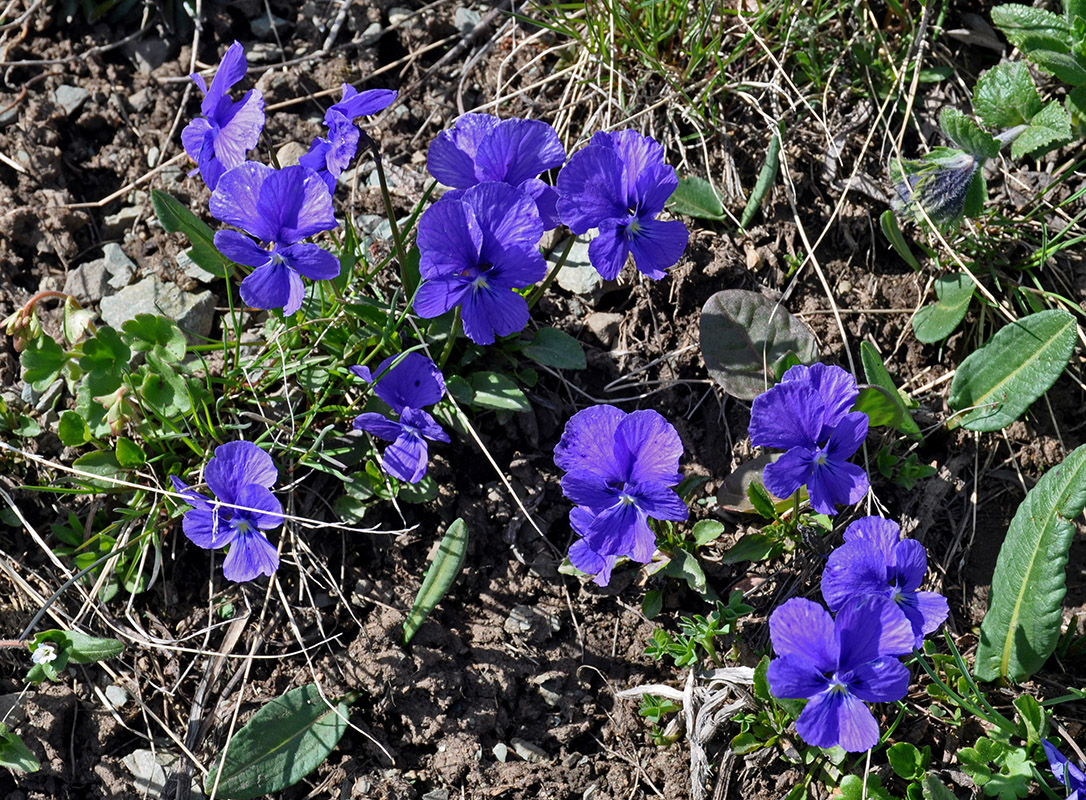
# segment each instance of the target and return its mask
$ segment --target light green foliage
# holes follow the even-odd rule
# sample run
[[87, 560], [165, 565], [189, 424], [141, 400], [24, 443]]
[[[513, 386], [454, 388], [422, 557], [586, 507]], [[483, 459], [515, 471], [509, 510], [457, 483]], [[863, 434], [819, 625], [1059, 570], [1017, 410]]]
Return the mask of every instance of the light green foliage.
[[403, 631], [403, 644], [409, 643], [421, 625], [444, 596], [460, 572], [466, 553], [468, 542], [468, 528], [462, 519], [458, 518], [449, 527], [440, 543], [436, 554], [427, 571], [412, 608], [404, 622]]
[[1086, 503], [1086, 448], [1085, 444], [1072, 452], [1062, 463], [1045, 474], [1019, 506], [1000, 551], [992, 579], [989, 609], [983, 620], [975, 664], [976, 675], [984, 681], [1003, 677], [1022, 681], [1036, 672], [1055, 648], [1060, 637], [1062, 621], [1061, 603], [1066, 591], [1065, 567], [1075, 527], [1072, 520], [1081, 514]]
[[21, 355], [20, 360], [23, 371], [23, 378], [35, 391], [42, 392], [60, 375], [68, 360], [68, 356], [52, 338], [45, 334], [28, 343]]
[[903, 423], [906, 412], [896, 396], [880, 386], [870, 385], [860, 386], [858, 397], [851, 411], [865, 413], [869, 418], [869, 427], [891, 427], [896, 429]]
[[743, 602], [743, 593], [737, 589], [730, 594], [727, 604], [718, 600], [715, 610], [707, 616], [701, 615], [680, 618], [678, 625], [679, 630], [675, 635], [658, 627], [653, 633], [653, 641], [646, 648], [646, 654], [657, 660], [669, 657], [677, 668], [684, 668], [698, 663], [704, 654], [716, 666], [722, 666], [715, 640], [720, 636], [729, 636], [735, 633], [737, 620], [755, 610]]
[[0, 722], [0, 767], [5, 767], [20, 772], [35, 772], [40, 768], [40, 764], [29, 749], [18, 735], [11, 731], [5, 723]]
[[722, 202], [713, 187], [707, 180], [694, 176], [685, 176], [680, 178], [676, 189], [669, 201], [669, 207], [672, 212], [700, 219], [719, 221], [725, 220], [726, 216]]
[[919, 342], [932, 343], [941, 341], [951, 334], [966, 316], [976, 286], [966, 273], [953, 273], [939, 277], [934, 284], [937, 302], [923, 307], [914, 315], [912, 322], [914, 334]]
[[775, 182], [779, 169], [779, 158], [783, 125], [780, 130], [774, 133], [770, 140], [764, 163], [760, 170], [754, 187], [751, 193], [740, 220], [741, 227], [746, 228], [753, 220], [756, 213]]
[[865, 797], [874, 800], [892, 800], [891, 796], [886, 789], [882, 786], [881, 781], [877, 775], [869, 773], [864, 781], [863, 777], [856, 775], [846, 775], [839, 784], [836, 796], [840, 800], [861, 800]]
[[700, 343], [702, 355], [710, 375], [730, 394], [740, 399], [751, 400], [774, 383], [773, 366], [793, 353], [803, 364], [818, 360], [818, 350], [814, 337], [806, 327], [783, 307], [758, 293], [745, 290], [726, 290], [714, 294], [703, 306], [700, 319]]
[[920, 439], [920, 430], [908, 409], [905, 399], [896, 386], [890, 374], [878, 353], [871, 344], [865, 341], [861, 343], [861, 359], [866, 379], [868, 383], [881, 388], [885, 392], [885, 397], [897, 407], [897, 412], [894, 417], [895, 423], [891, 426], [909, 438]]
[[[880, 226], [885, 236], [899, 256], [913, 269], [918, 272], [923, 268], [909, 247], [901, 230], [896, 216], [892, 209], [887, 209], [880, 216]], [[895, 171], [892, 163], [891, 174]]]
[[37, 633], [28, 643], [29, 649], [32, 654], [44, 644], [54, 649], [54, 658], [35, 664], [28, 673], [27, 678], [31, 683], [38, 684], [47, 679], [55, 682], [69, 662], [79, 664], [96, 662], [119, 656], [125, 647], [119, 640], [93, 637], [74, 631], [58, 630], [54, 629]]
[[963, 770], [986, 795], [1004, 800], [1028, 797], [1033, 784], [1032, 763], [1025, 749], [988, 737], [981, 737], [973, 747], [960, 749], [956, 755]]
[[973, 109], [986, 125], [997, 128], [1007, 128], [1028, 123], [1042, 109], [1042, 103], [1025, 63], [1006, 61], [985, 72], [979, 77], [973, 93]]
[[1027, 316], [999, 330], [984, 346], [968, 356], [958, 368], [951, 385], [948, 403], [952, 410], [963, 412], [959, 420], [964, 429], [978, 431], [997, 431], [1012, 423], [1055, 382], [1068, 362], [1076, 340], [1076, 322], [1071, 314], [1062, 310], [1052, 309]]
[[940, 115], [940, 127], [948, 138], [960, 149], [982, 161], [996, 156], [1000, 149], [1000, 142], [993, 136], [985, 132], [970, 118], [955, 108], [945, 108]]
[[1068, 112], [1059, 102], [1054, 100], [1044, 106], [1042, 110], [1032, 117], [1027, 128], [1014, 141], [1011, 148], [1011, 156], [1017, 159], [1027, 155], [1039, 156], [1067, 143], [1072, 140], [1071, 120]]
[[327, 702], [315, 684], [308, 684], [291, 690], [262, 707], [229, 742], [225, 755], [214, 763], [205, 781], [205, 792], [227, 800], [247, 800], [282, 790], [297, 783], [321, 763], [336, 746], [348, 727], [349, 699]]
[[926, 745], [922, 751], [908, 742], [899, 742], [890, 746], [887, 750], [887, 758], [893, 771], [901, 778], [907, 781], [918, 781], [923, 778], [927, 769], [931, 762], [931, 750]]
[[1014, 46], [1028, 54], [1041, 50], [1067, 53], [1069, 49], [1070, 28], [1065, 19], [1049, 11], [1024, 5], [1008, 4], [997, 6], [992, 9], [992, 21]]

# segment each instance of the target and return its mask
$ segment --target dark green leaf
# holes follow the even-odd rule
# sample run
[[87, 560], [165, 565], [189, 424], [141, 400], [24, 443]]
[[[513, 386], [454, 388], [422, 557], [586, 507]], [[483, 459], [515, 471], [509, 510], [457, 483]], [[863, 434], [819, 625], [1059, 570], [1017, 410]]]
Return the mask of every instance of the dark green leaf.
[[460, 572], [466, 554], [468, 543], [468, 529], [462, 518], [458, 518], [449, 527], [441, 541], [436, 554], [427, 571], [412, 608], [404, 623], [403, 632], [403, 644], [409, 643], [421, 625], [444, 596]]
[[57, 434], [64, 445], [71, 447], [78, 447], [90, 440], [90, 433], [86, 422], [80, 415], [73, 411], [67, 410], [61, 414], [57, 428]]
[[146, 454], [140, 446], [131, 440], [123, 437], [117, 439], [116, 446], [116, 455], [119, 466], [129, 469], [133, 469], [141, 467], [146, 463]]
[[647, 619], [652, 619], [658, 615], [662, 609], [663, 599], [662, 591], [657, 590], [651, 590], [646, 593], [642, 602], [642, 613]]
[[1028, 128], [1017, 137], [1012, 145], [1011, 152], [1013, 158], [1018, 159], [1026, 155], [1040, 156], [1069, 142], [1072, 138], [1071, 120], [1068, 111], [1057, 101], [1053, 100], [1034, 116]]
[[[73, 462], [73, 466], [81, 470], [103, 478], [120, 478], [124, 472], [115, 455], [112, 451], [95, 451], [79, 457]], [[112, 489], [116, 485], [110, 480], [97, 480], [80, 476], [79, 481], [99, 489]]]
[[880, 224], [884, 234], [897, 254], [912, 268], [918, 273], [922, 267], [909, 247], [900, 229], [896, 216], [891, 209], [886, 209], [880, 217]]
[[894, 400], [899, 407], [902, 414], [901, 422], [895, 427], [899, 432], [911, 438], [917, 439], [921, 438], [920, 430], [911, 415], [904, 400], [874, 347], [865, 341], [861, 343], [861, 359], [865, 375], [868, 383], [878, 386], [884, 389], [889, 397]]
[[1030, 58], [1040, 67], [1071, 86], [1079, 86], [1086, 85], [1086, 66], [1077, 58], [1073, 54], [1048, 50], [1035, 50], [1030, 52]]
[[923, 796], [924, 800], [957, 800], [957, 797], [945, 786], [934, 772], [926, 774], [923, 783]]
[[171, 195], [158, 189], [151, 189], [152, 202], [156, 215], [167, 232], [183, 232], [193, 245], [188, 254], [193, 261], [208, 272], [218, 277], [228, 277], [229, 273], [225, 260], [214, 245], [214, 234], [211, 228]]
[[343, 700], [330, 705], [324, 700], [316, 684], [309, 684], [290, 691], [261, 708], [230, 741], [225, 760], [214, 764], [205, 782], [205, 792], [210, 795], [217, 784], [215, 796], [228, 800], [248, 800], [279, 791], [295, 784], [317, 767], [335, 748], [348, 727], [348, 706]]
[[743, 537], [725, 553], [719, 563], [725, 565], [748, 561], [761, 561], [769, 557], [774, 551], [776, 544], [772, 538], [764, 534], [748, 534]]
[[700, 595], [706, 595], [710, 590], [707, 585], [707, 578], [697, 558], [682, 548], [676, 548], [671, 552], [669, 561], [661, 572], [666, 576], [678, 579], [685, 580], [690, 589]]
[[898, 742], [888, 748], [887, 757], [891, 767], [898, 776], [909, 781], [918, 780], [923, 776], [925, 766], [922, 754], [914, 745], [906, 742]]
[[456, 402], [462, 405], [470, 405], [474, 399], [474, 392], [468, 382], [464, 379], [457, 375], [452, 375], [446, 381], [446, 387], [449, 393]]
[[61, 631], [69, 641], [69, 660], [73, 663], [90, 663], [104, 660], [118, 656], [124, 651], [124, 645], [119, 640], [108, 638], [100, 638], [94, 637], [74, 631]]
[[21, 772], [35, 772], [40, 768], [40, 764], [33, 754], [18, 735], [10, 731], [5, 723], [0, 722], [0, 767], [5, 767]]
[[725, 219], [723, 206], [718, 196], [710, 183], [702, 178], [687, 176], [679, 179], [678, 185], [669, 202], [669, 207], [673, 212], [696, 218], [713, 220], [717, 221]]
[[1025, 64], [1020, 61], [1005, 61], [981, 74], [974, 89], [973, 104], [974, 112], [989, 126], [1006, 129], [1029, 122], [1042, 108], [1042, 103]]
[[779, 129], [770, 140], [765, 160], [760, 170], [754, 187], [739, 222], [744, 229], [750, 224], [776, 179], [779, 169], [779, 156], [781, 144], [781, 133]]
[[472, 405], [478, 408], [523, 412], [531, 410], [531, 405], [523, 393], [511, 379], [500, 373], [485, 371], [472, 374], [470, 378], [470, 384], [473, 392]]
[[993, 8], [991, 14], [993, 23], [1004, 33], [1011, 42], [1028, 56], [1032, 57], [1033, 51], [1041, 49], [1062, 52], [1069, 52], [1070, 30], [1065, 19], [1048, 11], [1024, 5], [1012, 4], [1003, 4]]
[[1047, 720], [1044, 712], [1036, 698], [1028, 694], [1024, 694], [1014, 700], [1013, 704], [1018, 713], [1020, 733], [1021, 738], [1027, 741], [1028, 747], [1036, 747], [1041, 745], [1041, 741], [1047, 733]]
[[1033, 314], [1001, 329], [982, 347], [968, 356], [958, 368], [951, 385], [948, 403], [952, 410], [963, 412], [959, 423], [969, 431], [997, 431], [1012, 423], [1055, 382], [1068, 362], [1075, 344], [1077, 327], [1073, 316], [1066, 311], [1053, 309]]
[[814, 335], [804, 325], [780, 305], [755, 292], [735, 289], [715, 293], [703, 306], [700, 319], [700, 344], [703, 358], [710, 374], [728, 393], [740, 399], [751, 400], [774, 383], [769, 367], [791, 351], [804, 363], [811, 363], [819, 357]]
[[759, 480], [754, 480], [749, 483], [747, 487], [747, 497], [754, 511], [766, 519], [772, 520], [777, 519], [778, 515], [772, 497]]
[[43, 335], [28, 342], [20, 357], [24, 381], [32, 386], [35, 391], [43, 393], [59, 375], [67, 362], [68, 356], [50, 336]]
[[538, 363], [558, 369], [584, 370], [587, 366], [585, 354], [577, 339], [562, 331], [550, 326], [539, 330], [530, 344], [522, 348], [525, 355]]
[[760, 749], [766, 745], [757, 737], [752, 733], [742, 733], [734, 737], [731, 742], [731, 751], [738, 755], [743, 755]]
[[953, 273], [940, 277], [935, 281], [936, 303], [922, 307], [913, 318], [912, 324], [917, 340], [924, 343], [931, 343], [942, 341], [955, 330], [967, 313], [976, 286], [966, 273]]
[[1086, 444], [1075, 450], [1059, 465], [1048, 471], [1022, 501], [1011, 523], [998, 557], [991, 585], [989, 608], [982, 623], [974, 670], [979, 679], [1008, 678], [1019, 681], [1035, 673], [1052, 653], [1059, 639], [1062, 621], [1061, 604], [1066, 592], [1065, 568], [1075, 528], [1073, 520], [1081, 514], [1086, 503], [1086, 448]]
[[138, 352], [148, 352], [159, 346], [158, 356], [164, 361], [175, 362], [182, 360], [186, 352], [186, 341], [184, 335], [174, 321], [166, 317], [143, 313], [124, 323], [122, 337], [132, 350]]
[[955, 108], [944, 108], [940, 116], [940, 126], [948, 138], [961, 149], [979, 159], [988, 159], [994, 157], [999, 153], [1000, 143], [995, 137], [987, 133], [968, 117]]

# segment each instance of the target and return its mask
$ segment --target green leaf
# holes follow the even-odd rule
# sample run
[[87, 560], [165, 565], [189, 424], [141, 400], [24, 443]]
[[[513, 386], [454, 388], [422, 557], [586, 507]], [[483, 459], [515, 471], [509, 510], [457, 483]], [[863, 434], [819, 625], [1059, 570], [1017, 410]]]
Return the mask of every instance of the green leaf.
[[952, 273], [940, 277], [935, 282], [936, 303], [923, 306], [912, 319], [912, 326], [917, 340], [924, 343], [933, 343], [941, 341], [951, 334], [965, 317], [974, 293], [975, 285], [966, 273]]
[[793, 351], [804, 364], [816, 361], [819, 355], [815, 340], [808, 328], [781, 306], [756, 292], [734, 289], [715, 293], [703, 306], [700, 319], [700, 347], [710, 376], [730, 394], [742, 400], [752, 400], [775, 382], [771, 371], [772, 365]]
[[35, 772], [40, 768], [40, 764], [33, 754], [18, 735], [10, 731], [5, 723], [0, 722], [0, 767], [5, 767], [21, 772]]
[[923, 755], [918, 748], [908, 742], [898, 742], [888, 748], [887, 757], [891, 767], [898, 776], [906, 780], [918, 780], [923, 776], [925, 767]]
[[712, 520], [702, 520], [695, 524], [692, 530], [692, 535], [695, 545], [699, 547], [703, 546], [719, 538], [724, 531], [724, 525], [718, 521]]
[[[763, 474], [765, 466], [777, 460], [782, 454], [767, 452], [743, 463], [725, 478], [717, 493], [718, 503], [723, 509], [739, 513], [758, 513], [768, 519], [776, 518], [771, 512], [774, 508], [778, 514], [791, 507], [791, 500], [776, 498], [764, 491]], [[763, 504], [760, 510], [751, 501], [751, 492], [764, 493], [769, 500], [769, 509]], [[758, 489], [750, 488], [757, 483]]]
[[80, 338], [91, 324], [95, 316], [93, 312], [78, 307], [73, 297], [69, 297], [65, 300], [62, 326], [64, 337], [69, 343], [73, 344]]
[[83, 354], [79, 362], [80, 369], [86, 374], [85, 381], [91, 396], [100, 396], [114, 391], [120, 386], [121, 376], [126, 368], [131, 357], [131, 351], [113, 328], [99, 328], [95, 337], [85, 342], [82, 347]]
[[955, 108], [944, 108], [940, 116], [940, 127], [946, 135], [957, 147], [979, 159], [994, 158], [999, 152], [1001, 143], [993, 136], [985, 132], [974, 122], [964, 114]]
[[687, 176], [679, 179], [678, 186], [670, 198], [669, 207], [673, 212], [696, 218], [719, 221], [726, 219], [722, 202], [709, 182], [701, 178], [692, 176]]
[[776, 179], [779, 169], [779, 156], [781, 144], [781, 133], [779, 129], [771, 138], [768, 148], [765, 162], [760, 170], [754, 187], [739, 222], [744, 229], [750, 224]]
[[65, 446], [72, 447], [78, 447], [90, 440], [90, 433], [86, 421], [74, 411], [66, 410], [61, 415], [57, 427], [57, 435]]
[[131, 440], [123, 437], [117, 439], [116, 446], [116, 455], [119, 465], [124, 468], [131, 469], [142, 467], [146, 462], [146, 454], [140, 446]]
[[315, 683], [293, 689], [262, 707], [230, 741], [225, 759], [214, 763], [205, 782], [205, 792], [210, 795], [218, 780], [216, 796], [228, 800], [248, 800], [279, 791], [295, 784], [317, 767], [334, 749], [348, 728], [348, 704], [342, 700], [330, 706], [322, 697]]
[[658, 590], [651, 590], [645, 593], [642, 603], [642, 612], [645, 617], [649, 619], [653, 619], [661, 612], [663, 603], [663, 594]]
[[67, 649], [68, 660], [74, 663], [90, 663], [116, 657], [124, 651], [124, 644], [118, 640], [109, 638], [99, 638], [73, 631], [53, 629], [36, 634], [32, 640], [35, 645], [45, 642], [52, 642], [63, 641], [63, 647]]
[[880, 386], [870, 385], [862, 385], [859, 389], [859, 394], [852, 410], [868, 414], [870, 427], [889, 427], [898, 429], [904, 420], [905, 411], [897, 397], [896, 392], [892, 393]]
[[1018, 712], [1020, 733], [1021, 737], [1027, 741], [1027, 746], [1032, 747], [1040, 746], [1042, 740], [1047, 732], [1047, 722], [1045, 714], [1036, 698], [1028, 694], [1024, 694], [1014, 700], [1013, 704]]
[[719, 563], [725, 565], [748, 561], [761, 561], [769, 557], [774, 551], [776, 544], [772, 538], [764, 534], [751, 533], [744, 536], [724, 554]]
[[1080, 86], [1069, 92], [1066, 98], [1065, 105], [1067, 111], [1073, 118], [1074, 123], [1081, 128], [1086, 122], [1086, 86]]
[[892, 800], [890, 794], [882, 787], [880, 778], [872, 772], [866, 776], [866, 788], [864, 778], [860, 776], [851, 774], [844, 777], [838, 787], [838, 791], [834, 793], [836, 800], [863, 800], [863, 798], [871, 798], [871, 800]]
[[148, 352], [158, 348], [157, 353], [160, 359], [169, 362], [178, 362], [184, 358], [186, 351], [186, 340], [176, 322], [166, 317], [143, 313], [124, 323], [122, 337], [132, 350], [138, 352]]
[[1069, 113], [1059, 102], [1054, 100], [1049, 103], [1033, 117], [1028, 128], [1019, 135], [1012, 144], [1011, 153], [1013, 158], [1018, 159], [1026, 155], [1040, 156], [1067, 143], [1072, 139], [1071, 121]]
[[44, 335], [27, 343], [19, 359], [23, 369], [23, 378], [36, 392], [44, 392], [59, 375], [67, 362], [68, 356], [50, 336]]
[[1071, 86], [1079, 86], [1086, 85], [1086, 66], [1074, 54], [1047, 50], [1035, 50], [1030, 52], [1030, 58], [1040, 67]]
[[924, 777], [923, 784], [923, 796], [924, 800], [958, 800], [956, 796], [945, 786], [934, 772], [930, 772]]
[[539, 330], [531, 342], [523, 348], [524, 355], [540, 364], [560, 369], [584, 370], [587, 365], [585, 353], [579, 342], [567, 333], [552, 327], [547, 327]]
[[901, 422], [894, 428], [906, 436], [915, 439], [921, 438], [920, 430], [909, 412], [904, 399], [896, 387], [890, 374], [884, 365], [881, 358], [871, 344], [865, 341], [861, 343], [861, 359], [866, 379], [868, 383], [878, 386], [884, 389], [889, 397], [898, 405], [902, 415]]
[[779, 518], [772, 497], [760, 481], [756, 480], [750, 482], [747, 486], [747, 497], [754, 511], [766, 519], [773, 520]]
[[531, 410], [531, 405], [521, 390], [513, 381], [503, 374], [487, 371], [473, 373], [470, 378], [470, 385], [473, 392], [472, 405], [478, 408], [523, 412]]
[[1024, 62], [1018, 61], [1004, 61], [981, 75], [974, 89], [973, 110], [988, 126], [1004, 129], [1027, 123], [1042, 109], [1042, 103]]
[[970, 431], [997, 431], [1012, 423], [1055, 382], [1068, 362], [1075, 344], [1077, 327], [1073, 316], [1064, 310], [1052, 309], [1033, 314], [1001, 329], [982, 347], [968, 356], [958, 368], [951, 385], [948, 403], [951, 409], [964, 412], [959, 423]]
[[921, 271], [922, 267], [909, 247], [902, 233], [895, 214], [891, 209], [886, 209], [880, 217], [880, 224], [884, 234], [897, 254], [912, 268], [917, 272]]
[[169, 194], [158, 189], [151, 189], [152, 204], [157, 217], [167, 232], [183, 232], [193, 245], [188, 254], [196, 264], [217, 277], [229, 277], [229, 271], [225, 260], [214, 245], [212, 229], [195, 215], [192, 211]]
[[661, 571], [663, 575], [677, 579], [685, 580], [690, 589], [703, 596], [712, 591], [707, 584], [707, 578], [700, 564], [695, 556], [682, 548], [676, 548], [671, 551], [669, 560]]
[[424, 621], [444, 596], [460, 572], [466, 553], [468, 542], [468, 529], [462, 518], [458, 518], [449, 527], [439, 545], [438, 550], [426, 573], [411, 610], [405, 620], [403, 628], [403, 643], [408, 644]]
[[40, 424], [31, 418], [25, 415], [20, 415], [16, 427], [14, 427], [12, 432], [21, 437], [28, 438], [33, 438], [39, 435], [42, 431]]
[[[124, 470], [120, 465], [115, 454], [110, 451], [95, 451], [79, 457], [73, 462], [73, 466], [83, 471], [105, 478], [117, 478], [123, 475]], [[106, 490], [114, 488], [115, 484], [111, 481], [105, 480], [96, 480], [80, 476], [77, 480], [92, 487]]]
[[1015, 46], [1031, 57], [1034, 51], [1041, 49], [1068, 53], [1070, 41], [1070, 29], [1065, 19], [1045, 10], [1017, 4], [1006, 4], [994, 7], [991, 12], [993, 22]]
[[1066, 593], [1065, 569], [1075, 528], [1073, 520], [1081, 514], [1086, 503], [1086, 448], [1085, 444], [1076, 449], [1059, 465], [1049, 470], [1026, 496], [1018, 508], [999, 553], [991, 583], [989, 608], [982, 622], [974, 669], [978, 678], [991, 681], [1001, 677], [1020, 681], [1035, 673], [1055, 649], [1062, 628], [1061, 603]]

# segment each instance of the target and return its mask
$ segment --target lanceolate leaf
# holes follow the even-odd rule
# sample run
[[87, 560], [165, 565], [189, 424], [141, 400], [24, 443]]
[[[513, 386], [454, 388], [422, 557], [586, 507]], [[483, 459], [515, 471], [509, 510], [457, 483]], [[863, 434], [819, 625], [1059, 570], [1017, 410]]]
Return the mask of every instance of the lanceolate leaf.
[[40, 768], [40, 764], [18, 735], [8, 730], [8, 726], [0, 721], [0, 767], [5, 767], [22, 772], [35, 772]]
[[1016, 419], [1055, 382], [1068, 362], [1076, 340], [1076, 325], [1074, 317], [1066, 311], [1054, 309], [1030, 315], [1000, 330], [981, 348], [966, 358], [956, 372], [950, 391], [949, 404], [952, 409], [965, 412], [960, 419], [961, 425], [971, 431], [995, 431], [1004, 428]]
[[404, 624], [404, 644], [409, 643], [421, 625], [445, 594], [459, 573], [465, 557], [468, 541], [468, 529], [463, 520], [459, 517], [449, 527], [439, 546], [438, 551], [428, 569], [413, 606]]
[[700, 342], [702, 354], [710, 375], [730, 394], [740, 399], [751, 400], [773, 384], [772, 369], [774, 364], [790, 352], [794, 353], [802, 363], [811, 363], [819, 358], [815, 338], [803, 324], [780, 305], [755, 292], [735, 289], [717, 292], [703, 305], [700, 321]]
[[974, 670], [977, 677], [983, 680], [1002, 678], [1023, 680], [1037, 671], [1057, 646], [1062, 622], [1061, 604], [1066, 592], [1065, 570], [1071, 541], [1075, 531], [1073, 520], [1082, 513], [1086, 500], [1086, 445], [1072, 451], [1063, 463], [1046, 473], [1019, 506], [1000, 551], [992, 580], [989, 609], [982, 623]]
[[901, 416], [893, 427], [910, 438], [921, 439], [921, 431], [908, 410], [904, 399], [894, 383], [892, 377], [886, 368], [876, 350], [868, 342], [861, 342], [861, 359], [865, 375], [868, 382], [883, 389], [886, 397], [898, 406]]
[[279, 791], [296, 783], [321, 763], [336, 746], [348, 727], [348, 704], [342, 700], [330, 706], [321, 696], [316, 684], [309, 684], [290, 691], [261, 708], [231, 740], [225, 759], [214, 764], [205, 782], [206, 793], [210, 795], [218, 779], [216, 796], [225, 800], [246, 800]]
[[182, 232], [187, 236], [192, 244], [189, 258], [211, 274], [226, 278], [228, 274], [225, 260], [214, 245], [212, 229], [195, 215], [191, 210], [169, 194], [158, 189], [152, 189], [152, 202], [156, 215], [167, 232]]

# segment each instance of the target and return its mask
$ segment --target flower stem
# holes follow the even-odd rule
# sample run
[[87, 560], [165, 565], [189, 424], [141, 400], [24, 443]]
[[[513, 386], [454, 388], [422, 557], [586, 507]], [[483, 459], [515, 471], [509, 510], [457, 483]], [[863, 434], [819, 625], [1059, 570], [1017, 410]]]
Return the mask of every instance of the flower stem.
[[543, 294], [553, 283], [566, 262], [569, 254], [576, 239], [571, 233], [567, 241], [566, 245], [555, 266], [546, 277], [544, 281], [535, 288], [529, 296], [527, 301], [529, 309], [533, 308]]
[[376, 143], [366, 132], [362, 130], [361, 137], [365, 144], [372, 152], [380, 186], [381, 193], [387, 216], [399, 265], [401, 283], [405, 288], [408, 284], [407, 273], [407, 258], [388, 187], [381, 154]]
[[458, 305], [454, 311], [454, 315], [452, 323], [449, 330], [448, 337], [437, 364], [439, 370], [443, 370], [448, 359], [451, 354], [452, 348], [461, 327], [461, 309]]

